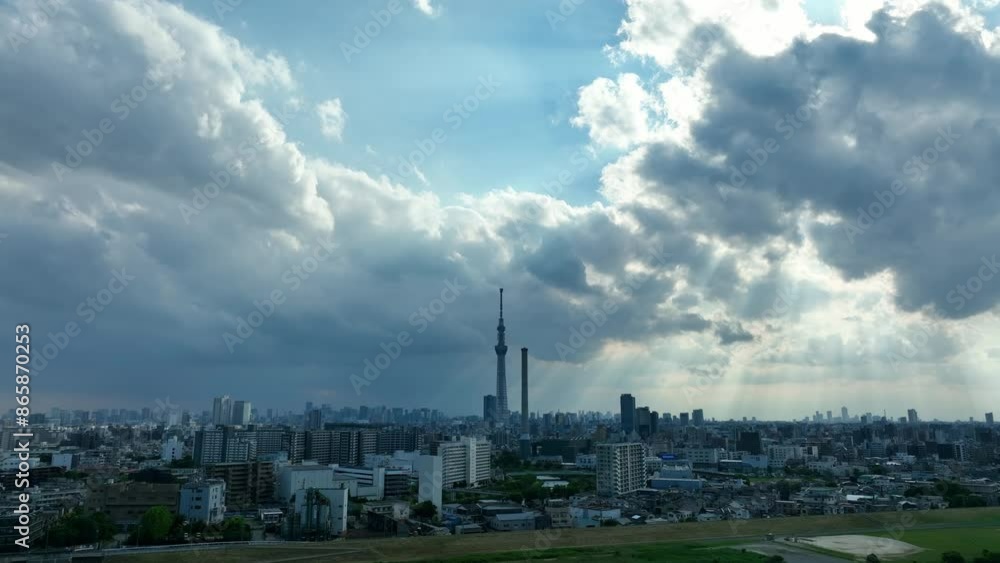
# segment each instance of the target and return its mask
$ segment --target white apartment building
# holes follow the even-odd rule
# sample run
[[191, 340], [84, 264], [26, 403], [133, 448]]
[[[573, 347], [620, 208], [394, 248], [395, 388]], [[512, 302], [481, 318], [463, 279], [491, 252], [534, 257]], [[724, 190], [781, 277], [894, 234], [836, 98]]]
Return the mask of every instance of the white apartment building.
[[185, 518], [193, 521], [198, 520], [211, 524], [221, 523], [224, 519], [225, 509], [224, 503], [226, 483], [221, 479], [209, 479], [189, 482], [181, 487], [180, 495], [179, 514]]
[[615, 443], [613, 444], [599, 444], [596, 449], [597, 461], [597, 494], [604, 496], [620, 496], [637, 490], [646, 486], [647, 475], [646, 471], [644, 450], [642, 443]]
[[804, 458], [803, 449], [801, 446], [787, 445], [772, 445], [768, 447], [767, 454], [771, 468], [784, 468], [787, 462], [791, 460], [799, 460]]
[[170, 462], [171, 461], [183, 459], [183, 443], [179, 440], [177, 436], [173, 436], [163, 442], [161, 449], [161, 460]]
[[434, 454], [441, 458], [442, 472], [441, 480], [442, 486], [447, 487], [460, 483], [464, 483], [470, 487], [475, 487], [490, 480], [491, 474], [491, 445], [489, 441], [472, 437], [462, 437], [460, 441], [437, 443]]

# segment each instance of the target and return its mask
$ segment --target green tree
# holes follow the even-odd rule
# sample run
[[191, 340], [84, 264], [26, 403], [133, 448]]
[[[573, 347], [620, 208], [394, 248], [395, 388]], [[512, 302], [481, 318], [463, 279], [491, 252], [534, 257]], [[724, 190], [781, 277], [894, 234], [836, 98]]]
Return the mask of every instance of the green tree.
[[191, 455], [187, 455], [182, 458], [178, 460], [172, 460], [168, 465], [168, 467], [173, 468], [193, 468], [197, 466], [193, 459]]
[[243, 541], [251, 538], [249, 523], [248, 525], [244, 518], [237, 516], [223, 521], [222, 531], [223, 541]]
[[961, 553], [954, 551], [949, 551], [942, 553], [941, 558], [941, 563], [965, 563], [965, 558]]
[[138, 538], [140, 543], [147, 544], [153, 544], [161, 542], [165, 539], [170, 531], [174, 521], [174, 517], [166, 507], [160, 506], [154, 506], [146, 511], [143, 515], [140, 520], [138, 531]]
[[868, 555], [865, 559], [866, 563], [880, 563], [880, 559], [879, 558], [876, 554], [873, 553]]
[[412, 513], [418, 518], [425, 519], [431, 519], [437, 514], [437, 507], [430, 501], [425, 501], [415, 505], [412, 509]]

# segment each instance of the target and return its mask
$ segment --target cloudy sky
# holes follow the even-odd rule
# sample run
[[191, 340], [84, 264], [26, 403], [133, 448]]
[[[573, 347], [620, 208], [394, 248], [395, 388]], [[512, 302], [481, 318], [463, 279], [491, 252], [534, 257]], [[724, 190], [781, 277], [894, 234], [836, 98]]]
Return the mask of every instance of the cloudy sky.
[[902, 414], [912, 406], [925, 418], [957, 419], [1000, 409], [998, 301], [1000, 297], [1000, 165], [1000, 19], [996, 1], [752, 0], [505, 1], [409, 0], [285, 3], [15, 0], [0, 2], [0, 244], [0, 319], [31, 325], [35, 408], [155, 407], [163, 402], [196, 411], [208, 409], [213, 395], [228, 394], [266, 408], [300, 410], [305, 402], [439, 408], [453, 414], [481, 413], [482, 395], [494, 392], [497, 287], [504, 287], [511, 403], [519, 394], [519, 347], [530, 348], [532, 410], [614, 410], [623, 391], [662, 413], [704, 408], [708, 417], [800, 418], [817, 410]]

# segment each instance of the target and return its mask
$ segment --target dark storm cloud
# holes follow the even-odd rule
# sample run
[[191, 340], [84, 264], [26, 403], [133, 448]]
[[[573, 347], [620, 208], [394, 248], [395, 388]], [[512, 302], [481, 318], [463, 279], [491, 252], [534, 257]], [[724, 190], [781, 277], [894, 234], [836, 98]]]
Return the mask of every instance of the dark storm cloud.
[[1000, 226], [993, 219], [1000, 209], [1000, 192], [994, 189], [1000, 175], [994, 156], [1000, 145], [998, 90], [1000, 59], [986, 51], [978, 37], [953, 30], [947, 9], [933, 6], [901, 21], [879, 12], [869, 26], [879, 37], [872, 43], [830, 34], [808, 42], [800, 41], [776, 57], [755, 58], [732, 48], [707, 71], [713, 97], [702, 118], [692, 129], [696, 154], [724, 156], [724, 165], [710, 166], [676, 148], [652, 147], [639, 171], [665, 195], [680, 200], [692, 200], [699, 211], [691, 226], [704, 232], [751, 241], [770, 235], [799, 236], [788, 223], [787, 213], [811, 210], [835, 215], [840, 224], [814, 224], [810, 232], [823, 260], [849, 278], [862, 278], [887, 270], [895, 273], [898, 286], [897, 305], [910, 311], [929, 306], [939, 315], [960, 318], [990, 309], [1000, 297], [1000, 284], [993, 281], [995, 266], [979, 271], [999, 251]]

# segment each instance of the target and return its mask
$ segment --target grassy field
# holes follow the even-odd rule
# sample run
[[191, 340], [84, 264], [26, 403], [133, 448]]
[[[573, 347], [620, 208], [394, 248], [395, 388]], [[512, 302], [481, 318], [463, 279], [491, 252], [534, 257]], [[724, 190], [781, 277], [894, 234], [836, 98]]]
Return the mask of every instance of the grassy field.
[[995, 552], [1000, 552], [1000, 523], [992, 526], [985, 527], [926, 530], [909, 530], [899, 534], [882, 533], [872, 534], [881, 537], [889, 537], [921, 547], [928, 550], [914, 556], [905, 557], [905, 561], [916, 561], [920, 563], [940, 563], [942, 552], [951, 551], [957, 551], [965, 556], [968, 561], [978, 555], [985, 549]]
[[533, 550], [550, 558], [555, 549], [606, 548], [640, 547], [645, 544], [672, 542], [680, 546], [710, 541], [744, 538], [755, 542], [770, 532], [779, 537], [845, 534], [890, 534], [895, 530], [904, 529], [903, 541], [911, 542], [924, 527], [950, 527], [946, 533], [956, 534], [960, 529], [1000, 527], [1000, 508], [978, 508], [899, 513], [893, 512], [862, 515], [823, 516], [604, 528], [547, 530], [532, 532], [493, 533], [458, 536], [341, 541], [315, 544], [291, 544], [274, 547], [262, 547], [196, 552], [117, 555], [112, 559], [116, 563], [172, 563], [196, 559], [224, 563], [241, 561], [264, 562], [315, 559], [358, 562], [387, 561], [418, 561], [437, 558], [471, 557], [478, 561], [497, 553]]
[[708, 562], [723, 563], [761, 563], [767, 560], [765, 556], [736, 549], [721, 548], [704, 545], [689, 545], [674, 543], [661, 543], [632, 546], [581, 548], [562, 548], [539, 551], [524, 551], [495, 553], [444, 559], [432, 558], [421, 560], [421, 563], [497, 563], [521, 561], [543, 561], [605, 563], [636, 562], [704, 563]]

